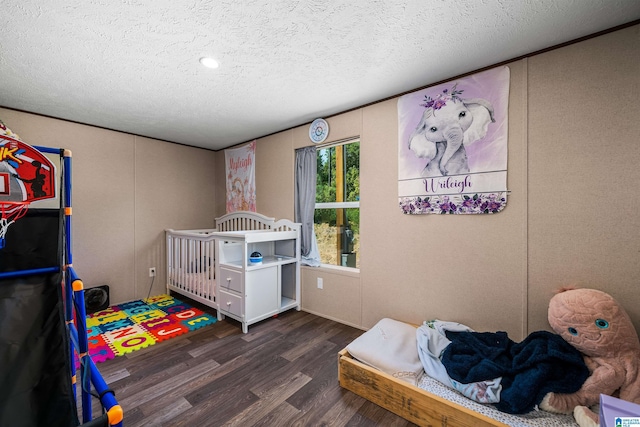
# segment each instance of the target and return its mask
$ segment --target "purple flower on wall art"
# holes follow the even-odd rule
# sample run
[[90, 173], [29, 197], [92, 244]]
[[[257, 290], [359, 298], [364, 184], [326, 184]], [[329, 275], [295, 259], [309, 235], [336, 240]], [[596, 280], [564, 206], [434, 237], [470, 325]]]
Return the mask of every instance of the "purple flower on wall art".
[[508, 102], [510, 73], [508, 67], [503, 66], [450, 82], [408, 94], [398, 99], [399, 139], [399, 178], [398, 182], [399, 202], [402, 211], [407, 214], [435, 213], [440, 214], [472, 214], [500, 212], [506, 205]]

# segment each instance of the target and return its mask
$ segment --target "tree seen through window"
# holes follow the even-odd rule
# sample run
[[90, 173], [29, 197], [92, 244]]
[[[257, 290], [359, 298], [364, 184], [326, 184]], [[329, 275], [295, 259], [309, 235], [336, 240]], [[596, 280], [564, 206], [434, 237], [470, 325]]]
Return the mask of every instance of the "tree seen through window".
[[314, 226], [322, 263], [350, 267], [359, 267], [359, 140], [323, 148], [317, 150], [317, 168], [316, 201], [314, 220]]

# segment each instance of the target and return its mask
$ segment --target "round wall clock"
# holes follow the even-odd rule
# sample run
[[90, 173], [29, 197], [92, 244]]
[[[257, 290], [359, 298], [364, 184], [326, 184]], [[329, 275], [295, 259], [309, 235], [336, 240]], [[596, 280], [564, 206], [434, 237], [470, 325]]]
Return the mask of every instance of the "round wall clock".
[[316, 143], [320, 143], [326, 140], [329, 132], [329, 125], [324, 119], [318, 118], [311, 123], [309, 130], [309, 136], [312, 142]]

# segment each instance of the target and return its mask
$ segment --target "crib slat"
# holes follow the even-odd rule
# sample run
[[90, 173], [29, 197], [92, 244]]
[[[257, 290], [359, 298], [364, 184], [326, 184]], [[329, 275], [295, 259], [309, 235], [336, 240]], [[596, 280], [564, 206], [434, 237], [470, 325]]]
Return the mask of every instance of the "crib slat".
[[175, 235], [167, 230], [167, 288], [187, 296], [195, 300], [215, 308], [215, 239], [210, 231], [202, 231], [198, 233], [189, 233], [189, 235]]

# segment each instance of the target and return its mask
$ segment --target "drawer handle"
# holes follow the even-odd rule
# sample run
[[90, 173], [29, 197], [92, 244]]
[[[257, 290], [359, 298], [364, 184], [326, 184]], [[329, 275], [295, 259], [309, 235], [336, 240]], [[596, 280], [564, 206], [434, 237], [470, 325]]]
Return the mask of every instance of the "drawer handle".
[[226, 279], [228, 281], [226, 282], [231, 282], [232, 279], [230, 277]]
[[232, 304], [229, 300], [229, 302], [227, 302], [227, 306], [230, 306]]

